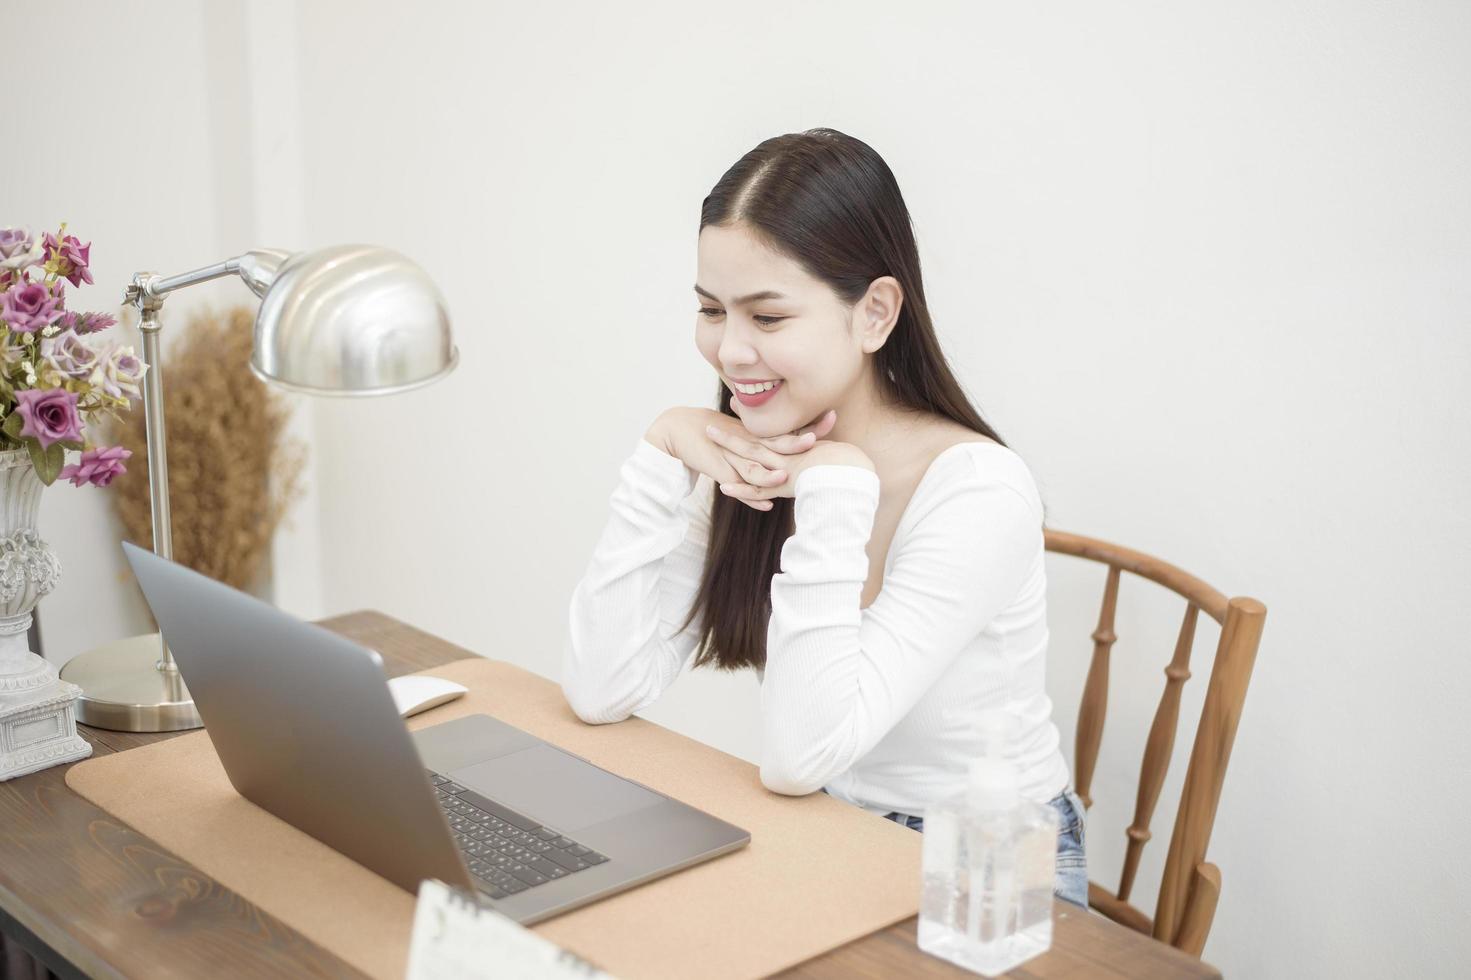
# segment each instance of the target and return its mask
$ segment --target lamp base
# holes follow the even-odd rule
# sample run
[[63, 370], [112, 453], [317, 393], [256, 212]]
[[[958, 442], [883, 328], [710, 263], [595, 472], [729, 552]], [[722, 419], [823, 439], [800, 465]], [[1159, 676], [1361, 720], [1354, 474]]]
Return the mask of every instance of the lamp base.
[[157, 666], [162, 656], [161, 636], [156, 632], [123, 639], [80, 654], [66, 663], [60, 671], [61, 678], [80, 687], [82, 693], [75, 703], [77, 723], [109, 730], [140, 733], [180, 731], [202, 727], [203, 723], [180, 674], [176, 671], [161, 671]]

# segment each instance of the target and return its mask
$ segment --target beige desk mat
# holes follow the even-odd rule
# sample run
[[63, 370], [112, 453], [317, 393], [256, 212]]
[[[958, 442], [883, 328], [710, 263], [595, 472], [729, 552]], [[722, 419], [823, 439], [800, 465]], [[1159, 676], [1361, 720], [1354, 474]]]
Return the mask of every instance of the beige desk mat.
[[[635, 716], [614, 725], [586, 725], [570, 711], [556, 683], [506, 662], [473, 657], [422, 672], [467, 685], [470, 694], [407, 720], [410, 730], [478, 712], [490, 714], [618, 773], [751, 831], [747, 847], [531, 926], [532, 931], [590, 960], [623, 980], [651, 978], [741, 978], [766, 976], [918, 913], [921, 835], [822, 793], [793, 798], [765, 790], [754, 765]], [[136, 749], [86, 760], [70, 768], [65, 780], [72, 789], [367, 974], [400, 980], [406, 969], [415, 897], [239, 796], [230, 785], [206, 732], [201, 731]]]

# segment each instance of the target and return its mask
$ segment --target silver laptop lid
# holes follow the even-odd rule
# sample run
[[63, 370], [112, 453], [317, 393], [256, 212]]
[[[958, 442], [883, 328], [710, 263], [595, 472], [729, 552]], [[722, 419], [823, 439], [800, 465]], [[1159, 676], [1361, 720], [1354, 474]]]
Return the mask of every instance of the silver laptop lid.
[[423, 878], [432, 877], [473, 889], [416, 748], [391, 698], [379, 654], [323, 628], [300, 620], [264, 602], [127, 542], [123, 549], [168, 644], [231, 783], [242, 796], [413, 893]]

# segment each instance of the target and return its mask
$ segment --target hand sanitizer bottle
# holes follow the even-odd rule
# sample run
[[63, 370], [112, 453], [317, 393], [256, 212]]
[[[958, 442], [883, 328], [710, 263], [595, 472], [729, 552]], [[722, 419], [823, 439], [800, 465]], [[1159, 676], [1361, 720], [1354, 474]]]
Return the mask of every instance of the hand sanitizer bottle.
[[1009, 752], [1013, 748], [1016, 717], [997, 711], [984, 713], [979, 723], [983, 755], [971, 763], [966, 791], [926, 809], [922, 851], [922, 890], [917, 942], [921, 950], [987, 977], [994, 977], [1051, 948], [1052, 905], [1059, 820], [1054, 808], [1020, 798], [1018, 770]]

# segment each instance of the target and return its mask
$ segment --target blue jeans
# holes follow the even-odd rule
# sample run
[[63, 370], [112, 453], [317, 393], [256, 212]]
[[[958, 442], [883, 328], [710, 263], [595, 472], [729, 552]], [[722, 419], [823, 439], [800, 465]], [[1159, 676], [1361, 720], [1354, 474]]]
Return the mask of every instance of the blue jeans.
[[[1085, 845], [1086, 812], [1081, 799], [1072, 790], [1066, 790], [1048, 802], [1059, 814], [1060, 827], [1057, 846], [1055, 896], [1087, 909], [1088, 885]], [[924, 817], [894, 811], [883, 816], [916, 831], [923, 832]]]

